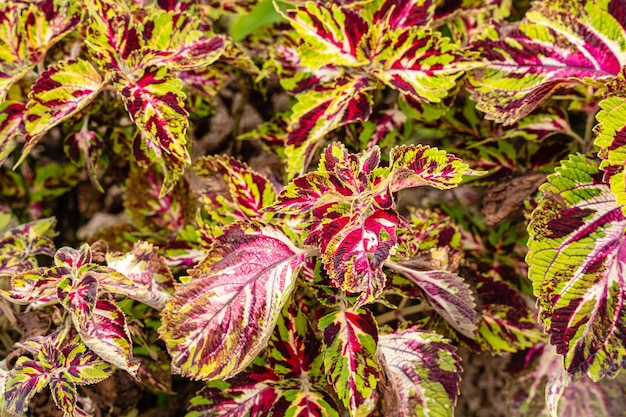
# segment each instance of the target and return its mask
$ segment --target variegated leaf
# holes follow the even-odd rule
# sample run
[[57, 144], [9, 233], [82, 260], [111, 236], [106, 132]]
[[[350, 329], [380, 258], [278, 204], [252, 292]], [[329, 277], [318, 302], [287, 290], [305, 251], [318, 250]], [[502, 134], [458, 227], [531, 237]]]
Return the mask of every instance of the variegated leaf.
[[297, 273], [304, 261], [304, 253], [293, 245], [286, 236], [272, 227], [250, 226], [246, 229], [240, 226], [233, 226], [217, 239], [205, 259], [194, 269], [190, 271], [191, 278], [183, 285], [179, 287], [162, 312], [162, 325], [159, 331], [172, 357], [172, 364], [181, 374], [197, 379], [229, 378], [243, 370], [264, 348], [285, 303], [293, 290]]
[[584, 417], [588, 416], [609, 417], [620, 415], [623, 410], [623, 400], [626, 393], [625, 385], [626, 375], [620, 374], [614, 379], [605, 379], [595, 382], [586, 375], [574, 382], [563, 369], [561, 357], [557, 354], [554, 348], [546, 343], [539, 343], [519, 356], [513, 357], [509, 371], [513, 371], [512, 378], [508, 387], [510, 408], [515, 417]]
[[272, 384], [275, 378], [267, 367], [260, 365], [254, 365], [248, 372], [236, 376], [226, 381], [218, 380], [210, 382], [191, 399], [186, 417], [203, 417], [236, 416], [265, 417], [269, 415], [276, 401], [281, 394], [281, 390], [276, 384]]
[[26, 411], [29, 403], [35, 394], [45, 388], [49, 383], [51, 376], [48, 370], [40, 363], [25, 356], [21, 356], [17, 360], [13, 367], [7, 376], [3, 396], [6, 410], [15, 414], [21, 413]]
[[462, 277], [454, 273], [441, 270], [422, 271], [412, 268], [410, 262], [399, 262], [387, 261], [386, 265], [405, 277], [422, 289], [433, 309], [440, 315], [454, 328], [466, 337], [473, 338], [479, 318], [476, 308], [475, 297], [469, 286]]
[[207, 156], [197, 161], [194, 165], [194, 169], [197, 174], [205, 179], [209, 179], [212, 173], [219, 172], [228, 186], [232, 200], [241, 212], [241, 216], [235, 216], [242, 218], [255, 218], [261, 216], [261, 209], [272, 204], [276, 197], [276, 192], [273, 185], [267, 178], [251, 169], [245, 164], [233, 158], [222, 156]]
[[460, 183], [464, 174], [475, 175], [479, 173], [468, 169], [468, 165], [464, 163], [458, 158], [441, 150], [420, 145], [402, 145], [391, 150], [390, 159], [391, 179], [390, 190], [395, 192], [405, 188], [427, 185], [441, 189], [453, 188]]
[[98, 300], [90, 318], [81, 323], [72, 316], [74, 323], [83, 342], [101, 358], [107, 362], [120, 368], [136, 377], [139, 363], [133, 356], [132, 351], [132, 342], [123, 311], [113, 302], [106, 300]]
[[55, 234], [54, 227], [57, 221], [53, 218], [45, 218], [23, 224], [4, 231], [3, 235], [0, 239], [0, 276], [13, 276], [37, 267], [37, 261], [35, 257], [38, 255], [43, 255], [53, 257], [55, 252], [55, 247], [52, 239]]
[[275, 373], [285, 379], [300, 379], [305, 384], [318, 382], [323, 375], [322, 368], [321, 342], [313, 330], [306, 317], [295, 303], [291, 302], [284, 307], [282, 314], [278, 320], [276, 328], [268, 344], [266, 356], [269, 365]]
[[379, 0], [371, 2], [376, 9], [372, 18], [372, 22], [376, 24], [381, 23], [390, 29], [397, 29], [430, 25], [433, 21], [436, 3], [431, 0]]
[[289, 21], [296, 31], [305, 42], [299, 50], [303, 65], [312, 69], [316, 69], [331, 63], [335, 65], [352, 66], [361, 66], [368, 62], [367, 58], [359, 47], [362, 39], [369, 29], [369, 25], [357, 11], [334, 4], [328, 6], [310, 1], [296, 9], [283, 14]]
[[282, 395], [276, 402], [271, 415], [273, 417], [340, 417], [340, 411], [331, 395], [321, 389], [317, 390], [313, 387], [309, 387], [305, 388], [300, 385], [299, 380], [289, 380], [295, 384], [293, 388], [288, 387], [284, 387], [284, 383], [280, 385], [283, 390]]
[[161, 191], [162, 196], [169, 192], [182, 172], [182, 167], [190, 164], [191, 160], [186, 147], [186, 132], [188, 125], [187, 112], [184, 108], [185, 93], [183, 92], [181, 80], [175, 77], [171, 70], [165, 67], [152, 66], [147, 68], [135, 79], [130, 79], [119, 76], [114, 78], [114, 84], [119, 90], [129, 115], [145, 136], [146, 143], [142, 143], [142, 153], [150, 160], [142, 161], [145, 166], [155, 162], [166, 169], [166, 180]]
[[605, 172], [604, 180], [610, 183], [611, 192], [616, 198], [616, 202], [623, 207], [623, 210], [626, 214], [626, 183], [624, 177], [624, 166], [626, 162], [626, 87], [626, 72], [624, 71], [608, 86], [607, 97], [599, 102], [600, 110], [596, 116], [599, 123], [596, 129], [597, 137], [594, 143], [601, 148], [598, 154], [603, 160], [600, 166]]
[[589, 80], [605, 80], [615, 77], [626, 63], [626, 26], [619, 1], [605, 2], [569, 0], [560, 0], [548, 2], [536, 2], [521, 22], [503, 26], [495, 39], [487, 37], [474, 46], [483, 51], [485, 60], [490, 64], [475, 73], [471, 82], [473, 99], [478, 102], [477, 108], [487, 113], [488, 118], [507, 124], [512, 124], [532, 111], [558, 88], [580, 84]]
[[456, 84], [456, 79], [462, 75], [465, 68], [469, 68], [469, 64], [463, 62], [463, 57], [458, 51], [458, 47], [438, 34], [427, 29], [414, 27], [396, 31], [389, 31], [384, 33], [379, 41], [375, 59], [382, 64], [374, 69], [372, 74], [389, 86], [414, 100], [435, 103], [439, 103]]
[[478, 352], [487, 351], [497, 354], [508, 352], [515, 352], [531, 347], [543, 338], [538, 328], [534, 312], [520, 293], [512, 285], [489, 276], [477, 275], [475, 278], [478, 297], [482, 302], [481, 318], [477, 324], [478, 328], [471, 340], [460, 335], [461, 342]]
[[381, 370], [376, 354], [378, 338], [378, 329], [372, 314], [365, 310], [337, 310], [321, 318], [319, 322], [319, 328], [324, 332], [324, 364], [329, 380], [343, 404], [348, 410], [351, 416], [368, 415], [376, 407], [378, 400], [377, 385]]
[[25, 134], [25, 130], [23, 117], [26, 110], [25, 105], [19, 102], [11, 101], [6, 101], [2, 103], [0, 99], [0, 167], [17, 145], [17, 140], [16, 136]]
[[82, 344], [74, 341], [62, 346], [58, 334], [54, 333], [38, 340], [30, 340], [25, 343], [35, 348], [33, 353], [36, 359], [30, 359], [24, 356], [20, 357], [13, 368], [7, 375], [5, 397], [5, 406], [8, 411], [15, 413], [26, 411], [31, 398], [49, 384], [56, 405], [67, 415], [87, 415], [76, 405], [77, 385], [93, 384], [107, 378], [112, 374], [112, 368], [90, 351]]
[[325, 135], [338, 127], [354, 122], [367, 120], [371, 112], [372, 98], [370, 91], [376, 86], [366, 77], [347, 77], [338, 81], [333, 88], [320, 92], [314, 90], [298, 96], [298, 102], [293, 108], [293, 112], [290, 117], [291, 123], [287, 138], [285, 153], [287, 160], [287, 171], [291, 176], [304, 173]]
[[595, 381], [606, 375], [614, 376], [626, 362], [626, 312], [624, 296], [624, 231], [626, 220], [621, 207], [610, 192], [610, 185], [602, 181], [600, 170], [593, 162], [581, 156], [572, 155], [569, 160], [562, 161], [561, 165], [540, 189], [544, 196], [533, 213], [528, 229], [530, 235], [528, 256], [529, 274], [540, 309], [540, 317], [552, 343], [563, 357], [565, 369], [576, 379], [586, 373]]
[[186, 179], [181, 177], [165, 196], [160, 194], [165, 186], [165, 177], [155, 166], [145, 171], [139, 168], [132, 169], [128, 177], [124, 194], [126, 213], [135, 227], [143, 232], [166, 233], [172, 235], [179, 233], [193, 216], [195, 209], [195, 198]]
[[36, 4], [12, 2], [5, 2], [0, 8], [0, 103], [3, 102], [10, 87], [27, 73], [33, 65], [42, 62], [48, 49], [76, 27], [82, 18], [81, 8], [75, 3], [69, 0], [44, 0]]
[[[147, 242], [135, 242], [132, 252], [115, 256], [107, 252], [106, 257], [107, 265], [130, 279], [134, 285], [129, 289], [124, 288], [120, 292], [130, 297], [146, 304], [158, 310], [162, 309], [169, 298], [174, 286], [174, 278], [172, 273], [168, 267], [164, 258], [157, 253], [157, 248]], [[117, 286], [113, 284], [114, 289]]]
[[350, 293], [360, 294], [355, 308], [363, 304], [371, 302], [380, 296], [385, 286], [386, 276], [382, 269], [384, 263], [395, 250], [397, 244], [396, 227], [401, 221], [397, 213], [392, 210], [377, 210], [368, 215], [362, 213], [334, 218], [322, 223], [321, 241], [322, 261], [334, 285]]
[[70, 312], [78, 323], [83, 323], [90, 318], [95, 308], [98, 295], [98, 281], [92, 274], [84, 274], [79, 278], [73, 279], [67, 275], [57, 283], [57, 297], [64, 308]]
[[52, 66], [42, 73], [32, 88], [27, 106], [25, 115], [26, 145], [23, 150], [21, 160], [25, 157], [43, 135], [53, 127], [80, 111], [92, 101], [105, 86], [106, 82], [89, 62], [81, 59], [64, 61]]
[[440, 335], [412, 329], [408, 329], [388, 334], [380, 335], [378, 345], [379, 351], [384, 359], [383, 363], [387, 376], [391, 382], [398, 417], [420, 416], [453, 416], [456, 402], [458, 396], [461, 371], [460, 360], [456, 353], [456, 348]]

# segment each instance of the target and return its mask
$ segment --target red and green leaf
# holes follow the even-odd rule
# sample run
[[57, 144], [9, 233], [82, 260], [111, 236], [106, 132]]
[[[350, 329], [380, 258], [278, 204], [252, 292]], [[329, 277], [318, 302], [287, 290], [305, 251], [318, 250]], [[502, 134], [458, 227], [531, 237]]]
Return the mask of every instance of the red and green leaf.
[[51, 376], [47, 369], [40, 363], [25, 356], [19, 357], [11, 370], [7, 375], [3, 396], [6, 410], [15, 414], [21, 413], [26, 411], [29, 403], [33, 396], [45, 388], [49, 383]]
[[523, 364], [524, 368], [512, 375], [512, 380], [508, 390], [510, 399], [511, 410], [516, 416], [561, 417], [583, 417], [588, 416], [609, 417], [621, 414], [624, 395], [624, 384], [626, 377], [622, 373], [614, 379], [605, 379], [595, 382], [586, 375], [576, 381], [568, 379], [567, 374], [562, 375], [563, 369], [561, 357], [557, 354], [554, 348], [546, 344], [538, 343], [532, 348], [524, 352], [522, 357], [517, 356], [512, 358], [511, 367]]
[[479, 173], [468, 169], [468, 165], [464, 163], [458, 158], [441, 150], [420, 145], [402, 146], [392, 148], [390, 156], [390, 188], [392, 193], [405, 188], [427, 185], [440, 189], [446, 189], [455, 187], [461, 182], [463, 174], [474, 175]]
[[334, 285], [350, 293], [360, 294], [357, 306], [373, 301], [381, 295], [385, 286], [386, 276], [382, 269], [384, 263], [395, 249], [397, 244], [396, 227], [401, 221], [397, 213], [391, 210], [377, 210], [369, 215], [359, 214], [352, 216], [343, 216], [324, 223], [320, 239], [323, 263]]
[[106, 81], [89, 62], [81, 59], [60, 62], [43, 72], [32, 88], [24, 117], [27, 136], [26, 145], [22, 153], [22, 160], [44, 134], [52, 128], [83, 109], [98, 95], [106, 85]]
[[593, 162], [580, 156], [572, 155], [556, 171], [540, 189], [544, 196], [533, 213], [528, 230], [530, 235], [527, 261], [530, 267], [529, 274], [540, 310], [540, 318], [558, 354], [563, 355], [564, 367], [575, 379], [586, 373], [595, 381], [606, 375], [614, 376], [626, 362], [626, 312], [624, 294], [624, 230], [626, 222], [622, 206], [617, 203], [608, 183], [602, 181], [601, 173]]
[[139, 161], [145, 165], [156, 163], [166, 168], [166, 178], [161, 193], [170, 192], [183, 167], [190, 164], [191, 160], [186, 147], [186, 132], [188, 125], [187, 112], [184, 108], [185, 93], [182, 88], [182, 81], [174, 76], [171, 70], [164, 67], [153, 66], [147, 68], [135, 79], [119, 77], [114, 78], [114, 84], [119, 90], [129, 115], [144, 135], [145, 139], [141, 145], [141, 155], [135, 155], [138, 159], [143, 155], [147, 160]]
[[162, 312], [161, 336], [165, 341], [172, 358], [172, 364], [181, 374], [197, 379], [229, 378], [243, 370], [265, 347], [282, 309], [294, 287], [297, 273], [304, 261], [304, 254], [291, 243], [286, 236], [271, 227], [251, 226], [247, 228], [234, 226], [216, 240], [205, 259], [194, 269], [190, 271], [191, 278], [183, 285], [179, 287]]
[[[239, 213], [232, 213], [234, 217], [242, 219], [262, 217], [261, 209], [272, 204], [276, 197], [276, 192], [272, 184], [267, 178], [251, 169], [247, 165], [233, 158], [222, 156], [207, 156], [197, 161], [194, 165], [194, 171], [204, 179], [208, 180], [213, 173], [220, 173], [228, 187], [231, 199], [238, 209]], [[214, 197], [210, 194], [203, 199], [209, 202], [207, 209], [211, 210], [211, 205]]]
[[470, 340], [460, 335], [461, 342], [478, 352], [487, 351], [497, 354], [508, 352], [516, 352], [529, 347], [541, 340], [542, 336], [537, 326], [535, 314], [519, 291], [510, 284], [489, 276], [478, 275], [475, 277], [476, 283], [476, 292], [482, 303], [481, 317], [477, 324], [478, 328]]
[[321, 343], [305, 316], [295, 303], [291, 302], [284, 307], [282, 314], [278, 320], [275, 331], [269, 341], [266, 356], [269, 365], [273, 372], [285, 379], [305, 379], [312, 382], [317, 382], [323, 376], [322, 369]]
[[87, 415], [84, 411], [77, 407], [77, 385], [93, 384], [109, 377], [112, 373], [112, 368], [90, 351], [82, 344], [74, 341], [62, 346], [58, 334], [54, 333], [38, 340], [30, 340], [25, 343], [35, 348], [36, 360], [21, 356], [7, 376], [4, 394], [6, 408], [9, 412], [18, 413], [26, 411], [30, 399], [49, 384], [56, 405], [67, 415]]
[[373, 98], [370, 92], [376, 86], [365, 77], [346, 77], [337, 81], [331, 88], [327, 88], [322, 91], [312, 91], [298, 95], [298, 102], [294, 107], [290, 118], [291, 122], [287, 138], [285, 152], [287, 159], [287, 171], [291, 176], [304, 173], [325, 135], [340, 126], [359, 121], [366, 121], [370, 116]]
[[334, 4], [328, 6], [307, 1], [303, 6], [283, 14], [290, 22], [303, 41], [302, 45], [299, 49], [302, 65], [314, 69], [330, 64], [345, 66], [360, 66], [368, 63], [368, 57], [363, 55], [360, 45], [362, 39], [369, 29], [368, 23], [357, 11]]
[[17, 136], [25, 134], [24, 113], [25, 115], [26, 108], [23, 103], [12, 101], [6, 101], [0, 104], [0, 139], [0, 167], [9, 155], [15, 148], [17, 145]]
[[378, 42], [375, 60], [381, 64], [372, 71], [374, 76], [390, 87], [413, 100], [420, 102], [439, 103], [456, 86], [456, 79], [462, 75], [465, 67], [469, 67], [460, 53], [457, 46], [438, 34], [427, 29], [414, 27], [400, 30], [384, 32]]
[[609, 2], [599, 3], [594, 1], [561, 0], [549, 2], [536, 2], [520, 23], [504, 25], [494, 37], [489, 36], [473, 45], [481, 50], [488, 65], [474, 73], [471, 83], [473, 97], [478, 103], [477, 108], [487, 113], [488, 118], [510, 125], [532, 111], [558, 88], [571, 86], [596, 80], [606, 80], [615, 77], [626, 63], [626, 27], [620, 14], [620, 6], [609, 6]]
[[379, 352], [384, 359], [382, 363], [387, 377], [391, 382], [393, 400], [388, 403], [395, 404], [398, 417], [421, 416], [453, 416], [458, 395], [461, 371], [460, 360], [456, 353], [456, 348], [440, 335], [412, 329], [407, 329], [388, 334], [380, 335], [378, 343]]
[[54, 228], [56, 222], [54, 218], [46, 218], [20, 225], [4, 231], [0, 239], [0, 276], [13, 276], [27, 271], [37, 267], [36, 255], [43, 255], [53, 257], [55, 252], [55, 247], [52, 239], [55, 235]]
[[378, 330], [374, 319], [370, 312], [365, 310], [337, 310], [321, 318], [319, 322], [319, 328], [323, 331], [324, 347], [324, 364], [330, 382], [343, 404], [348, 410], [351, 416], [362, 415], [368, 415], [376, 406], [378, 402], [377, 384], [381, 370], [376, 354], [378, 338]]

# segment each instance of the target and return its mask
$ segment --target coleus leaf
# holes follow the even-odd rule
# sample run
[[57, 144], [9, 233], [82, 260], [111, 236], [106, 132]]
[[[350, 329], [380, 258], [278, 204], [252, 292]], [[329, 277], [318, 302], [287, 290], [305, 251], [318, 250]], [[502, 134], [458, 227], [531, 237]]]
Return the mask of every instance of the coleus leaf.
[[139, 366], [139, 362], [133, 357], [132, 350], [132, 342], [123, 311], [113, 302], [106, 300], [98, 300], [90, 317], [82, 323], [73, 321], [83, 342], [100, 357], [107, 362], [116, 366], [126, 371], [136, 377]]
[[128, 177], [124, 194], [126, 212], [129, 218], [136, 228], [143, 232], [166, 233], [173, 235], [180, 232], [195, 212], [195, 198], [186, 179], [182, 178], [172, 187], [167, 195], [161, 195], [165, 181], [164, 176], [155, 166], [145, 171], [137, 168], [132, 168]]
[[392, 88], [414, 100], [435, 103], [439, 103], [456, 84], [456, 79], [462, 75], [465, 68], [470, 66], [457, 51], [458, 47], [435, 32], [419, 27], [411, 27], [401, 30], [384, 32], [378, 43], [375, 60], [381, 63], [380, 67], [373, 70], [373, 75]]
[[219, 236], [206, 257], [196, 268], [190, 271], [191, 279], [178, 288], [162, 312], [162, 324], [159, 331], [172, 357], [172, 366], [182, 374], [197, 379], [229, 378], [244, 370], [265, 346], [283, 307], [294, 287], [297, 273], [304, 261], [304, 253], [293, 245], [284, 234], [271, 227], [252, 225], [248, 227], [235, 225]]
[[17, 136], [25, 133], [25, 127], [23, 118], [26, 108], [23, 103], [12, 101], [6, 101], [0, 104], [0, 139], [0, 167], [9, 155], [15, 148], [17, 145]]
[[482, 302], [482, 309], [480, 319], [477, 324], [478, 328], [471, 339], [459, 335], [460, 342], [478, 352], [487, 351], [497, 354], [508, 352], [515, 352], [532, 346], [540, 340], [542, 336], [537, 326], [534, 312], [528, 305], [521, 293], [510, 284], [492, 276], [479, 274], [475, 276], [477, 296]]
[[0, 103], [3, 102], [10, 87], [27, 73], [33, 65], [42, 61], [48, 49], [77, 26], [82, 17], [82, 12], [78, 5], [68, 0], [45, 0], [36, 4], [5, 3], [0, 9]]
[[509, 391], [511, 410], [516, 416], [561, 417], [566, 417], [570, 416], [579, 417], [591, 416], [608, 417], [621, 414], [624, 394], [624, 382], [626, 378], [622, 373], [614, 379], [605, 379], [595, 382], [586, 376], [574, 381], [562, 374], [563, 370], [561, 357], [557, 354], [554, 348], [546, 343], [538, 343], [532, 348], [522, 353], [522, 357], [517, 356], [512, 358], [511, 365], [523, 364], [524, 368], [512, 374], [512, 379]]
[[421, 271], [411, 267], [410, 261], [402, 262], [386, 261], [386, 265], [410, 280], [422, 289], [433, 309], [440, 315], [454, 328], [466, 337], [473, 338], [479, 318], [476, 308], [475, 297], [469, 286], [462, 277], [454, 273], [441, 270]]
[[345, 77], [334, 84], [333, 88], [328, 88], [321, 92], [313, 90], [298, 96], [298, 102], [293, 108], [293, 112], [290, 117], [291, 124], [287, 137], [285, 152], [287, 159], [287, 171], [291, 176], [304, 173], [314, 155], [324, 136], [337, 127], [354, 122], [367, 120], [371, 112], [372, 98], [370, 92], [376, 86], [365, 77]]
[[389, 0], [378, 0], [371, 3], [377, 7], [371, 19], [373, 23], [383, 23], [391, 29], [397, 29], [430, 25], [434, 16], [436, 2], [429, 0], [403, 0], [399, 1]]
[[456, 348], [440, 335], [412, 329], [408, 329], [379, 335], [378, 348], [383, 359], [382, 364], [393, 388], [392, 397], [396, 405], [395, 409], [399, 417], [418, 416], [453, 416], [456, 402], [458, 395], [461, 371], [460, 360], [456, 353]]
[[273, 185], [267, 178], [251, 169], [247, 165], [231, 157], [221, 156], [207, 156], [198, 160], [194, 165], [194, 171], [200, 176], [208, 180], [213, 172], [217, 172], [221, 174], [228, 187], [231, 198], [241, 213], [234, 213], [236, 217], [240, 219], [262, 217], [261, 209], [272, 204], [276, 197], [276, 192]]
[[165, 259], [157, 253], [157, 248], [148, 242], [136, 242], [131, 252], [126, 254], [114, 255], [107, 253], [106, 258], [107, 265], [111, 268], [123, 274], [131, 280], [137, 286], [131, 291], [124, 291], [125, 294], [132, 298], [142, 302], [158, 310], [164, 308], [165, 304], [170, 297], [170, 293], [174, 287], [174, 278], [166, 263]]
[[[112, 82], [119, 89], [126, 108], [131, 118], [144, 134], [147, 142], [142, 144], [146, 149], [154, 148], [155, 156], [143, 150], [149, 161], [139, 161], [146, 165], [153, 163], [158, 163], [166, 168], [178, 168], [191, 163], [190, 157], [186, 148], [186, 130], [188, 126], [187, 112], [184, 108], [185, 95], [182, 88], [182, 82], [166, 67], [153, 66], [147, 68], [134, 80], [121, 77], [115, 77]], [[174, 186], [176, 178], [177, 169], [168, 169], [161, 193], [161, 197]], [[171, 166], [161, 162], [160, 158], [167, 158]]]
[[322, 260], [335, 286], [348, 292], [360, 294], [356, 306], [371, 302], [380, 296], [384, 290], [386, 277], [382, 269], [385, 261], [395, 249], [397, 244], [396, 227], [401, 221], [397, 213], [392, 210], [377, 210], [368, 215], [342, 216], [324, 224], [321, 240]]
[[266, 353], [266, 359], [273, 372], [285, 379], [299, 378], [306, 381], [317, 382], [323, 376], [322, 369], [321, 342], [313, 330], [306, 317], [294, 302], [286, 304], [277, 322], [276, 328], [269, 341]]
[[470, 85], [472, 89], [472, 98], [478, 102], [477, 108], [487, 113], [488, 118], [510, 125], [532, 111], [558, 87], [571, 86], [594, 80], [606, 80], [615, 77], [626, 63], [626, 27], [617, 2], [582, 2], [574, 0], [560, 0], [552, 2], [535, 2], [523, 21], [502, 27], [496, 39], [487, 38], [473, 45], [484, 52], [484, 59], [489, 62], [488, 66], [474, 73]]
[[614, 376], [626, 362], [625, 336], [626, 332], [623, 266], [623, 245], [626, 220], [621, 207], [611, 193], [609, 184], [603, 182], [598, 168], [593, 162], [581, 156], [570, 155], [540, 189], [544, 196], [533, 213], [528, 229], [530, 237], [528, 254], [529, 274], [540, 309], [540, 318], [558, 354], [563, 355], [564, 367], [572, 377], [577, 378], [587, 373], [594, 381], [606, 375]]
[[258, 358], [249, 371], [235, 376], [227, 381], [218, 380], [209, 382], [191, 400], [186, 417], [209, 417], [235, 415], [244, 415], [252, 417], [264, 417], [269, 415], [277, 399], [281, 394], [281, 388], [275, 385], [276, 378], [266, 364]]
[[[598, 155], [603, 159], [600, 168], [605, 171], [604, 180], [610, 183], [611, 193], [615, 195], [617, 204], [626, 207], [626, 185], [623, 174], [626, 157], [626, 149], [624, 145], [626, 141], [626, 124], [623, 119], [626, 115], [626, 90], [624, 86], [626, 82], [626, 74], [623, 70], [616, 79], [609, 83], [607, 87], [606, 97], [599, 103], [600, 110], [596, 116], [599, 124], [596, 128], [597, 137], [594, 144], [601, 148]], [[622, 209], [626, 214], [626, 208]]]
[[358, 66], [368, 63], [367, 57], [363, 55], [359, 47], [361, 40], [370, 27], [357, 11], [334, 4], [328, 6], [308, 1], [301, 7], [283, 14], [290, 22], [293, 27], [305, 42], [299, 50], [302, 61], [302, 65], [316, 69], [331, 63], [344, 66]]
[[0, 276], [13, 276], [31, 269], [37, 267], [37, 262], [35, 256], [39, 255], [54, 256], [55, 250], [54, 241], [51, 239], [55, 236], [54, 227], [57, 221], [53, 218], [45, 218], [23, 224], [4, 231], [0, 239]]
[[6, 409], [10, 412], [17, 413], [26, 411], [31, 398], [49, 384], [55, 404], [67, 415], [85, 415], [84, 411], [77, 407], [77, 386], [82, 385], [93, 384], [109, 377], [112, 373], [112, 367], [103, 361], [81, 343], [75, 340], [62, 346], [58, 334], [54, 333], [38, 341], [29, 341], [25, 343], [35, 350], [36, 359], [31, 359], [22, 355], [8, 374], [4, 393]]
[[468, 165], [464, 163], [458, 158], [441, 150], [420, 145], [403, 145], [392, 148], [390, 156], [391, 184], [390, 183], [391, 192], [395, 192], [405, 188], [426, 185], [441, 189], [446, 189], [454, 187], [460, 183], [464, 174], [476, 175], [480, 173], [468, 169]]
[[378, 394], [376, 389], [381, 370], [376, 354], [378, 338], [378, 331], [376, 323], [371, 313], [366, 310], [348, 310], [335, 310], [319, 320], [319, 328], [323, 333], [324, 347], [324, 364], [330, 382], [343, 404], [348, 410], [351, 416], [368, 415], [376, 406], [378, 402]]
[[26, 156], [44, 134], [53, 127], [85, 108], [100, 92], [106, 85], [107, 81], [103, 78], [89, 62], [81, 59], [58, 62], [44, 71], [32, 87], [25, 115], [26, 145], [22, 152], [21, 161]]
[[331, 395], [322, 390], [305, 389], [298, 384], [291, 388], [287, 386], [283, 388], [282, 396], [277, 400], [271, 415], [273, 417], [336, 417], [340, 417], [340, 411]]

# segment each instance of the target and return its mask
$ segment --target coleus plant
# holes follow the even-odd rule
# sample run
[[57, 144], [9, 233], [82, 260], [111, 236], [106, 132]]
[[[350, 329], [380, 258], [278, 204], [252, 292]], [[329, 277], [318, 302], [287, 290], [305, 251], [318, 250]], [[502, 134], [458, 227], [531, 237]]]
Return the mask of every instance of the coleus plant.
[[[462, 373], [457, 346], [496, 354], [516, 353], [525, 366], [516, 373], [525, 385], [513, 385], [512, 409], [519, 415], [612, 415], [616, 397], [605, 377], [617, 378], [625, 363], [623, 254], [626, 93], [626, 4], [623, 0], [535, 1], [527, 12], [519, 2], [390, 1], [292, 2], [288, 4], [237, 0], [224, 2], [89, 0], [84, 8], [70, 0], [10, 1], [0, 7], [0, 162], [19, 165], [19, 172], [2, 171], [0, 194], [22, 221], [21, 226], [0, 204], [0, 312], [0, 328], [14, 338], [13, 359], [0, 364], [0, 409], [13, 413], [25, 412], [36, 394], [48, 386], [53, 400], [66, 416], [94, 413], [80, 386], [101, 382], [119, 368], [158, 392], [172, 392], [164, 372], [207, 381], [188, 406], [190, 416], [237, 415], [453, 415]], [[276, 77], [294, 102], [285, 114], [244, 136], [264, 139], [283, 161], [286, 186], [279, 175], [266, 176], [231, 156], [190, 157], [190, 112], [197, 119], [232, 74], [246, 78], [247, 88], [268, 92], [262, 76]], [[99, 243], [54, 248], [54, 223], [45, 204], [81, 180], [75, 164], [38, 162], [39, 149], [60, 136], [69, 160], [85, 167], [85, 177], [103, 191], [106, 162], [120, 157], [130, 165], [124, 203], [131, 224], [99, 232], [120, 254]], [[466, 174], [475, 184], [523, 186], [522, 199], [504, 199], [505, 214], [482, 221], [470, 205], [431, 210], [400, 205], [397, 193], [414, 187], [448, 189], [458, 186]], [[279, 23], [234, 42], [224, 33], [238, 13], [274, 13], [266, 21]], [[52, 321], [40, 334], [17, 334], [19, 315], [33, 311], [46, 313]], [[512, 215], [527, 197], [528, 241]], [[556, 145], [573, 155], [558, 163], [548, 155]], [[426, 140], [444, 145], [467, 162], [433, 146], [414, 144]], [[505, 192], [496, 185], [485, 197], [492, 204]], [[532, 196], [540, 180], [551, 171], [536, 200]], [[221, 192], [211, 188], [216, 178], [225, 186]], [[266, 61], [260, 72], [250, 57]], [[529, 302], [531, 292], [537, 298], [537, 311]], [[481, 180], [475, 168], [490, 171]], [[206, 189], [192, 188], [197, 179]]]

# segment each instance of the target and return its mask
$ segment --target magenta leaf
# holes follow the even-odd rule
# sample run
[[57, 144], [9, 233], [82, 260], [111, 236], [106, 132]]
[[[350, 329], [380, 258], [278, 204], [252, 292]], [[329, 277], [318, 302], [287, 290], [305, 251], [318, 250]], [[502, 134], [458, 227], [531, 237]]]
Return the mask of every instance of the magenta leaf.
[[593, 380], [616, 375], [626, 362], [626, 309], [624, 297], [624, 230], [626, 219], [608, 184], [602, 181], [601, 174], [595, 163], [581, 156], [571, 155], [569, 160], [563, 161], [540, 189], [544, 196], [533, 213], [528, 229], [530, 234], [528, 255], [529, 273], [538, 302], [540, 319], [558, 353], [563, 356], [564, 367], [574, 379], [587, 373]]
[[456, 348], [439, 334], [410, 329], [380, 335], [378, 343], [379, 352], [384, 359], [383, 364], [387, 377], [391, 381], [392, 391], [392, 400], [389, 404], [396, 404], [397, 416], [402, 417], [407, 416], [452, 416], [458, 395], [461, 371], [460, 360], [456, 353]]
[[246, 228], [242, 226], [233, 226], [217, 239], [204, 260], [190, 272], [191, 278], [179, 287], [162, 312], [162, 325], [159, 331], [172, 357], [172, 366], [182, 374], [197, 379], [211, 379], [232, 377], [244, 369], [265, 347], [282, 309], [294, 287], [296, 275], [304, 260], [304, 254], [291, 243], [286, 236], [272, 227], [252, 225]]
[[342, 403], [349, 411], [351, 415], [368, 415], [376, 406], [378, 402], [377, 384], [381, 370], [376, 354], [378, 338], [378, 331], [376, 323], [370, 312], [365, 310], [338, 310], [330, 313], [320, 319], [319, 328], [324, 332], [324, 364], [329, 380]]

